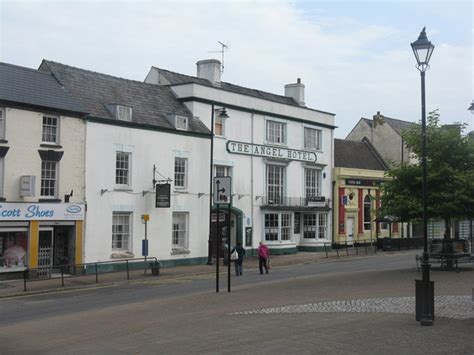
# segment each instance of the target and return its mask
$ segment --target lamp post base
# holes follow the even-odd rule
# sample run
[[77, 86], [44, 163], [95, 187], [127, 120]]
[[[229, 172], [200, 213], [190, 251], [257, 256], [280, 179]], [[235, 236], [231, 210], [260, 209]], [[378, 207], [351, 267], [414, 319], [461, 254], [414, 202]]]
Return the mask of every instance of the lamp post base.
[[416, 320], [419, 321], [422, 326], [432, 326], [434, 322], [434, 281], [430, 281], [430, 269], [431, 265], [427, 261], [425, 254], [422, 263], [422, 280], [415, 280], [416, 284]]

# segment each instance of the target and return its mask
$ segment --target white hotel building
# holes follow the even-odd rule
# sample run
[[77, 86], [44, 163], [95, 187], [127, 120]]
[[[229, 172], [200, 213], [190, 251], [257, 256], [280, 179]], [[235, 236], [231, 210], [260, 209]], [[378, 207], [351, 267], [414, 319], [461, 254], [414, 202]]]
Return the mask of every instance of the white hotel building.
[[[285, 96], [277, 95], [235, 85], [221, 81], [221, 66], [219, 60], [205, 60], [197, 63], [197, 77], [190, 76], [152, 67], [144, 82], [170, 87], [181, 102], [210, 129], [214, 110], [214, 136], [213, 174], [219, 176], [230, 175], [232, 180], [233, 205], [231, 215], [231, 245], [240, 240], [247, 249], [255, 249], [260, 241], [265, 241], [274, 253], [293, 253], [297, 250], [316, 250], [331, 242], [332, 228], [332, 186], [334, 114], [305, 107], [304, 99], [304, 86], [298, 78], [297, 83], [285, 85]], [[207, 158], [202, 156], [202, 169], [206, 168]], [[226, 110], [228, 118], [220, 118], [222, 109]], [[210, 233], [215, 234], [213, 225]]]

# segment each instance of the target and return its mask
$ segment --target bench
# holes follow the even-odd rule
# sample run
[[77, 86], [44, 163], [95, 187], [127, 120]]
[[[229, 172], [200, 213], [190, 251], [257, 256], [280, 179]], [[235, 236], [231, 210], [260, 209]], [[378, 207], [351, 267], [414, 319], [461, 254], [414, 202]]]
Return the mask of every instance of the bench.
[[[469, 251], [469, 242], [466, 240], [454, 240], [434, 239], [429, 242], [428, 253], [430, 262], [435, 263], [439, 263], [441, 268], [450, 269], [454, 267], [456, 271], [459, 271], [458, 267], [460, 263], [470, 263], [474, 261], [474, 258]], [[417, 270], [419, 270], [421, 265], [422, 257], [421, 255], [416, 255]]]

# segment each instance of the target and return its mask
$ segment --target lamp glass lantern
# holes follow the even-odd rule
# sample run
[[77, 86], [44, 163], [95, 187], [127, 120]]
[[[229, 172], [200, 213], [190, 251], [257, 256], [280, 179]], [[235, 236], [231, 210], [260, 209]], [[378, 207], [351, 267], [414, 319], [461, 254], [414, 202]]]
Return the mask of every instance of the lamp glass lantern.
[[428, 40], [424, 27], [421, 32], [418, 38], [415, 42], [411, 43], [412, 48], [418, 64], [418, 68], [423, 71], [428, 67], [430, 59], [434, 49], [434, 45]]

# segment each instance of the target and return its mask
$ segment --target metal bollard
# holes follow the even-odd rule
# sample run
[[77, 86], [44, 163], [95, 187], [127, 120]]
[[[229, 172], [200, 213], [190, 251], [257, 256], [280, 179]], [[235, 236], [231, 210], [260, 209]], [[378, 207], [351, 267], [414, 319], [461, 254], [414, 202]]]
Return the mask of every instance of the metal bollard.
[[[127, 259], [126, 262], [126, 266], [127, 276], [127, 280], [131, 279], [130, 278], [129, 273], [129, 264]], [[146, 269], [146, 262], [145, 264], [145, 271]]]
[[97, 285], [99, 281], [98, 276], [98, 266], [96, 262], [95, 265], [95, 271], [96, 279], [96, 283]]

